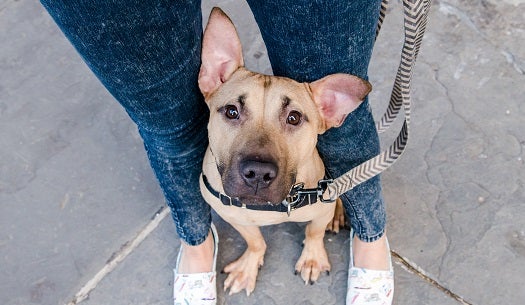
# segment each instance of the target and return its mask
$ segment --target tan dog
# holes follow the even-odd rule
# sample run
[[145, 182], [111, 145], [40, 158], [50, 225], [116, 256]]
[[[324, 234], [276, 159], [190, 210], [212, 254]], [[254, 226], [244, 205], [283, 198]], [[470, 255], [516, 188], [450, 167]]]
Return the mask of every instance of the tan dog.
[[[209, 146], [204, 159], [203, 174], [207, 180], [207, 185], [201, 179], [201, 190], [205, 199], [220, 216], [237, 230], [247, 242], [247, 249], [241, 257], [223, 268], [229, 274], [224, 284], [225, 290], [230, 287], [230, 295], [245, 289], [248, 295], [254, 290], [259, 267], [263, 265], [266, 244], [258, 226], [289, 222], [309, 222], [305, 233], [304, 248], [295, 268], [305, 282], [313, 282], [317, 280], [321, 272], [329, 271], [330, 267], [323, 239], [327, 226], [334, 217], [335, 203], [322, 203], [308, 204], [290, 212], [259, 210], [283, 205], [293, 185], [302, 182], [305, 188], [316, 188], [325, 173], [323, 163], [316, 149], [317, 136], [330, 128], [339, 126], [348, 114], [358, 106], [371, 89], [369, 83], [357, 77], [345, 74], [334, 74], [311, 83], [300, 83], [287, 78], [264, 75], [249, 71], [243, 67], [241, 44], [232, 21], [219, 9], [214, 7], [204, 34], [199, 86], [210, 109], [209, 132]], [[226, 205], [233, 201], [237, 204], [248, 208]]]

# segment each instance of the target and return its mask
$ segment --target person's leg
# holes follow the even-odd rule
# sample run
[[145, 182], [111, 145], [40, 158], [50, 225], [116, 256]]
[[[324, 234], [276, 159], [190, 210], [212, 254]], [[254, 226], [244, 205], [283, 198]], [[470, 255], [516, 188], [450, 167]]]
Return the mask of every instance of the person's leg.
[[[289, 77], [297, 80], [310, 82], [330, 74], [340, 72], [352, 74], [367, 79], [367, 72], [374, 42], [381, 1], [342, 1], [336, 0], [316, 1], [302, 0], [290, 1], [272, 0], [266, 1], [248, 0], [261, 30], [268, 51], [274, 74]], [[358, 238], [354, 244], [355, 264], [362, 267], [384, 269], [389, 267], [388, 255], [384, 234], [386, 219], [384, 202], [381, 193], [380, 178], [376, 177], [358, 186], [342, 196], [345, 209]], [[319, 137], [318, 147], [330, 175], [335, 178], [357, 165], [379, 153], [379, 142], [372, 115], [366, 99], [360, 107], [348, 116], [342, 126], [328, 131]]]
[[176, 225], [177, 232], [187, 246], [201, 245], [208, 236], [211, 218], [210, 209], [200, 195], [198, 180], [203, 156], [207, 145], [207, 135], [206, 126], [208, 111], [197, 86], [197, 78], [200, 62], [202, 26], [200, 1], [109, 1], [79, 0], [65, 1], [41, 0], [44, 6], [87, 64], [108, 90], [118, 101], [137, 125], [144, 142], [150, 162], [162, 189]]

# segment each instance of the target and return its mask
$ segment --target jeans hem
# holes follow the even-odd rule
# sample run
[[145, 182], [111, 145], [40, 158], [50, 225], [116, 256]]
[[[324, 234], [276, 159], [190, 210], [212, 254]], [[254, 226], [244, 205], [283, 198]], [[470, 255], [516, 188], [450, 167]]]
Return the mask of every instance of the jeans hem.
[[191, 246], [197, 246], [201, 244], [205, 241], [208, 236], [210, 231], [211, 231], [211, 223], [210, 221], [208, 228], [204, 237], [201, 237], [197, 239], [188, 239], [187, 237], [181, 236], [180, 237], [182, 241]]
[[360, 233], [356, 233], [356, 235], [358, 238], [360, 240], [368, 243], [376, 241], [382, 237], [385, 233], [385, 230], [383, 229], [378, 233], [372, 236], [367, 235]]

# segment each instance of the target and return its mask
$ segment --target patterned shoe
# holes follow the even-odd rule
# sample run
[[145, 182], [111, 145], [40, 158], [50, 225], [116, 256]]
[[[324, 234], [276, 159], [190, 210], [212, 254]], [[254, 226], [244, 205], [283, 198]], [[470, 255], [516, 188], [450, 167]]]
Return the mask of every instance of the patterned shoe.
[[181, 247], [178, 255], [176, 267], [174, 270], [174, 289], [173, 293], [174, 297], [174, 305], [215, 305], [217, 301], [216, 274], [216, 264], [219, 241], [215, 226], [211, 223], [211, 229], [215, 247], [214, 251], [213, 268], [213, 272], [188, 274], [180, 274], [177, 272], [182, 252], [182, 247]]
[[389, 271], [372, 270], [355, 267], [353, 260], [353, 251], [352, 244], [354, 236], [354, 232], [352, 229], [350, 236], [350, 265], [348, 279], [348, 284], [346, 301], [346, 305], [391, 305], [392, 303], [394, 290], [394, 274], [390, 256], [390, 249], [387, 242], [387, 248], [389, 253], [390, 267]]

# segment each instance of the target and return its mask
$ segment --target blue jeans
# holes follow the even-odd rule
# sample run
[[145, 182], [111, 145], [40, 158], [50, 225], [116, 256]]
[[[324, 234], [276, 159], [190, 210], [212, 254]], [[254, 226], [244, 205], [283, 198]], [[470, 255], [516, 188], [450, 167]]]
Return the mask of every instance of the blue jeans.
[[[133, 0], [40, 0], [44, 6], [87, 64], [107, 89], [125, 109], [137, 126], [153, 169], [163, 191], [180, 237], [190, 245], [201, 244], [207, 236], [211, 219], [210, 208], [200, 195], [198, 180], [201, 169], [202, 159], [208, 143], [206, 126], [208, 111], [197, 85], [200, 57], [202, 32], [201, 1]], [[366, 79], [379, 14], [380, 0], [370, 1], [248, 0], [260, 28], [268, 51], [274, 74], [293, 78], [299, 81], [313, 81], [331, 73], [342, 72], [353, 74]], [[340, 128], [330, 130], [319, 137], [318, 147], [330, 175], [337, 176], [380, 152], [378, 138], [367, 100], [349, 116]], [[365, 241], [372, 241], [382, 236], [386, 219], [379, 178], [374, 178], [342, 196], [346, 210], [358, 237]]]

